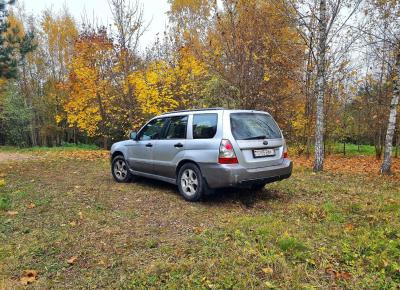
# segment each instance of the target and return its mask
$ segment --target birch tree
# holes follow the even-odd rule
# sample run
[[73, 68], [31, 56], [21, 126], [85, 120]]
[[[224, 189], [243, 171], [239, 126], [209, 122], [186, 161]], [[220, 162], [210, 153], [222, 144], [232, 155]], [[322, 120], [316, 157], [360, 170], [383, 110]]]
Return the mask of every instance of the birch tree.
[[324, 153], [324, 141], [323, 137], [324, 133], [324, 99], [325, 95], [326, 75], [325, 65], [326, 59], [327, 33], [326, 0], [320, 0], [319, 6], [318, 33], [317, 67], [317, 75], [315, 88], [316, 98], [316, 121], [315, 144], [315, 150], [314, 171], [323, 171]]
[[389, 110], [389, 115], [387, 131], [385, 141], [385, 146], [384, 157], [383, 162], [381, 166], [381, 173], [386, 174], [391, 173], [392, 156], [393, 140], [396, 126], [397, 108], [399, 103], [400, 91], [400, 41], [395, 49], [396, 59], [393, 71], [392, 82], [393, 89], [391, 102]]

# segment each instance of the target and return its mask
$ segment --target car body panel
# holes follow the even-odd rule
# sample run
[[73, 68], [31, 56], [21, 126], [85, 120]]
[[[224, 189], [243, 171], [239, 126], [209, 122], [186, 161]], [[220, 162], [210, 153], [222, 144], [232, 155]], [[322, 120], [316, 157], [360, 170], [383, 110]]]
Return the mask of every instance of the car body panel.
[[[284, 138], [266, 139], [260, 140], [235, 140], [231, 130], [230, 113], [254, 113], [270, 115], [265, 112], [250, 110], [239, 110], [208, 109], [188, 111], [174, 112], [155, 117], [147, 122], [138, 133], [149, 123], [156, 118], [165, 118], [188, 115], [186, 139], [166, 139], [142, 141], [130, 140], [115, 143], [111, 149], [111, 155], [120, 151], [128, 162], [130, 170], [133, 174], [157, 179], [176, 184], [177, 168], [183, 162], [189, 161], [198, 164], [203, 176], [211, 188], [216, 188], [246, 185], [248, 183], [270, 182], [287, 178], [292, 174], [292, 161], [283, 157], [285, 143]], [[198, 114], [218, 114], [216, 135], [208, 139], [193, 139], [193, 116]], [[239, 162], [238, 164], [218, 164], [219, 149], [222, 139], [227, 139], [231, 142]], [[256, 158], [252, 155], [254, 149], [265, 149], [268, 148], [275, 148], [275, 156]], [[146, 147], [147, 143], [152, 143], [153, 147]], [[179, 142], [183, 147], [175, 147]]]

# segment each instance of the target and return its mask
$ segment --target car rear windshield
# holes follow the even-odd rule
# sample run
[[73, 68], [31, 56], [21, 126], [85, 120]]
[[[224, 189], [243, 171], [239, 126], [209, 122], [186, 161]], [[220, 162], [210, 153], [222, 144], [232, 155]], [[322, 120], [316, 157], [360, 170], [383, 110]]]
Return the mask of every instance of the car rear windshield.
[[232, 113], [230, 116], [232, 134], [236, 140], [246, 140], [269, 139], [274, 139], [282, 137], [281, 132], [278, 126], [271, 116], [266, 114], [256, 113]]

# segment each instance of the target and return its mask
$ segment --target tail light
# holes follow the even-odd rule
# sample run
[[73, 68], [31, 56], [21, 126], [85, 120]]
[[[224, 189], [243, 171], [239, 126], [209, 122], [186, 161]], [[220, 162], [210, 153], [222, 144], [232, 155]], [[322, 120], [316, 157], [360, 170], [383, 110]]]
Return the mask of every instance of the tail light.
[[233, 147], [230, 141], [226, 139], [223, 139], [221, 142], [219, 151], [219, 155], [218, 162], [221, 164], [237, 164], [238, 162], [238, 160], [233, 148]]
[[286, 143], [287, 142], [284, 142], [283, 151], [282, 158], [287, 159], [289, 157], [288, 154], [288, 149]]

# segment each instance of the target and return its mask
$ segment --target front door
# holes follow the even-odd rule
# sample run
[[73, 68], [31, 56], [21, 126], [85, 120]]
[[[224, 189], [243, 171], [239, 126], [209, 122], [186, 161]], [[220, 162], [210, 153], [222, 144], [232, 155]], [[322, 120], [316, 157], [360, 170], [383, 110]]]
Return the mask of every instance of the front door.
[[155, 174], [166, 177], [171, 178], [176, 178], [175, 173], [177, 163], [179, 159], [180, 155], [184, 153], [186, 142], [188, 116], [186, 115], [184, 116], [177, 116], [168, 118], [169, 120], [167, 123], [164, 135], [162, 139], [156, 141], [154, 152], [154, 170]]
[[158, 118], [151, 121], [145, 126], [141, 129], [137, 137], [137, 140], [133, 140], [129, 147], [128, 152], [128, 161], [130, 168], [136, 171], [147, 173], [154, 173], [153, 163], [155, 143], [162, 135], [164, 128], [166, 118]]

